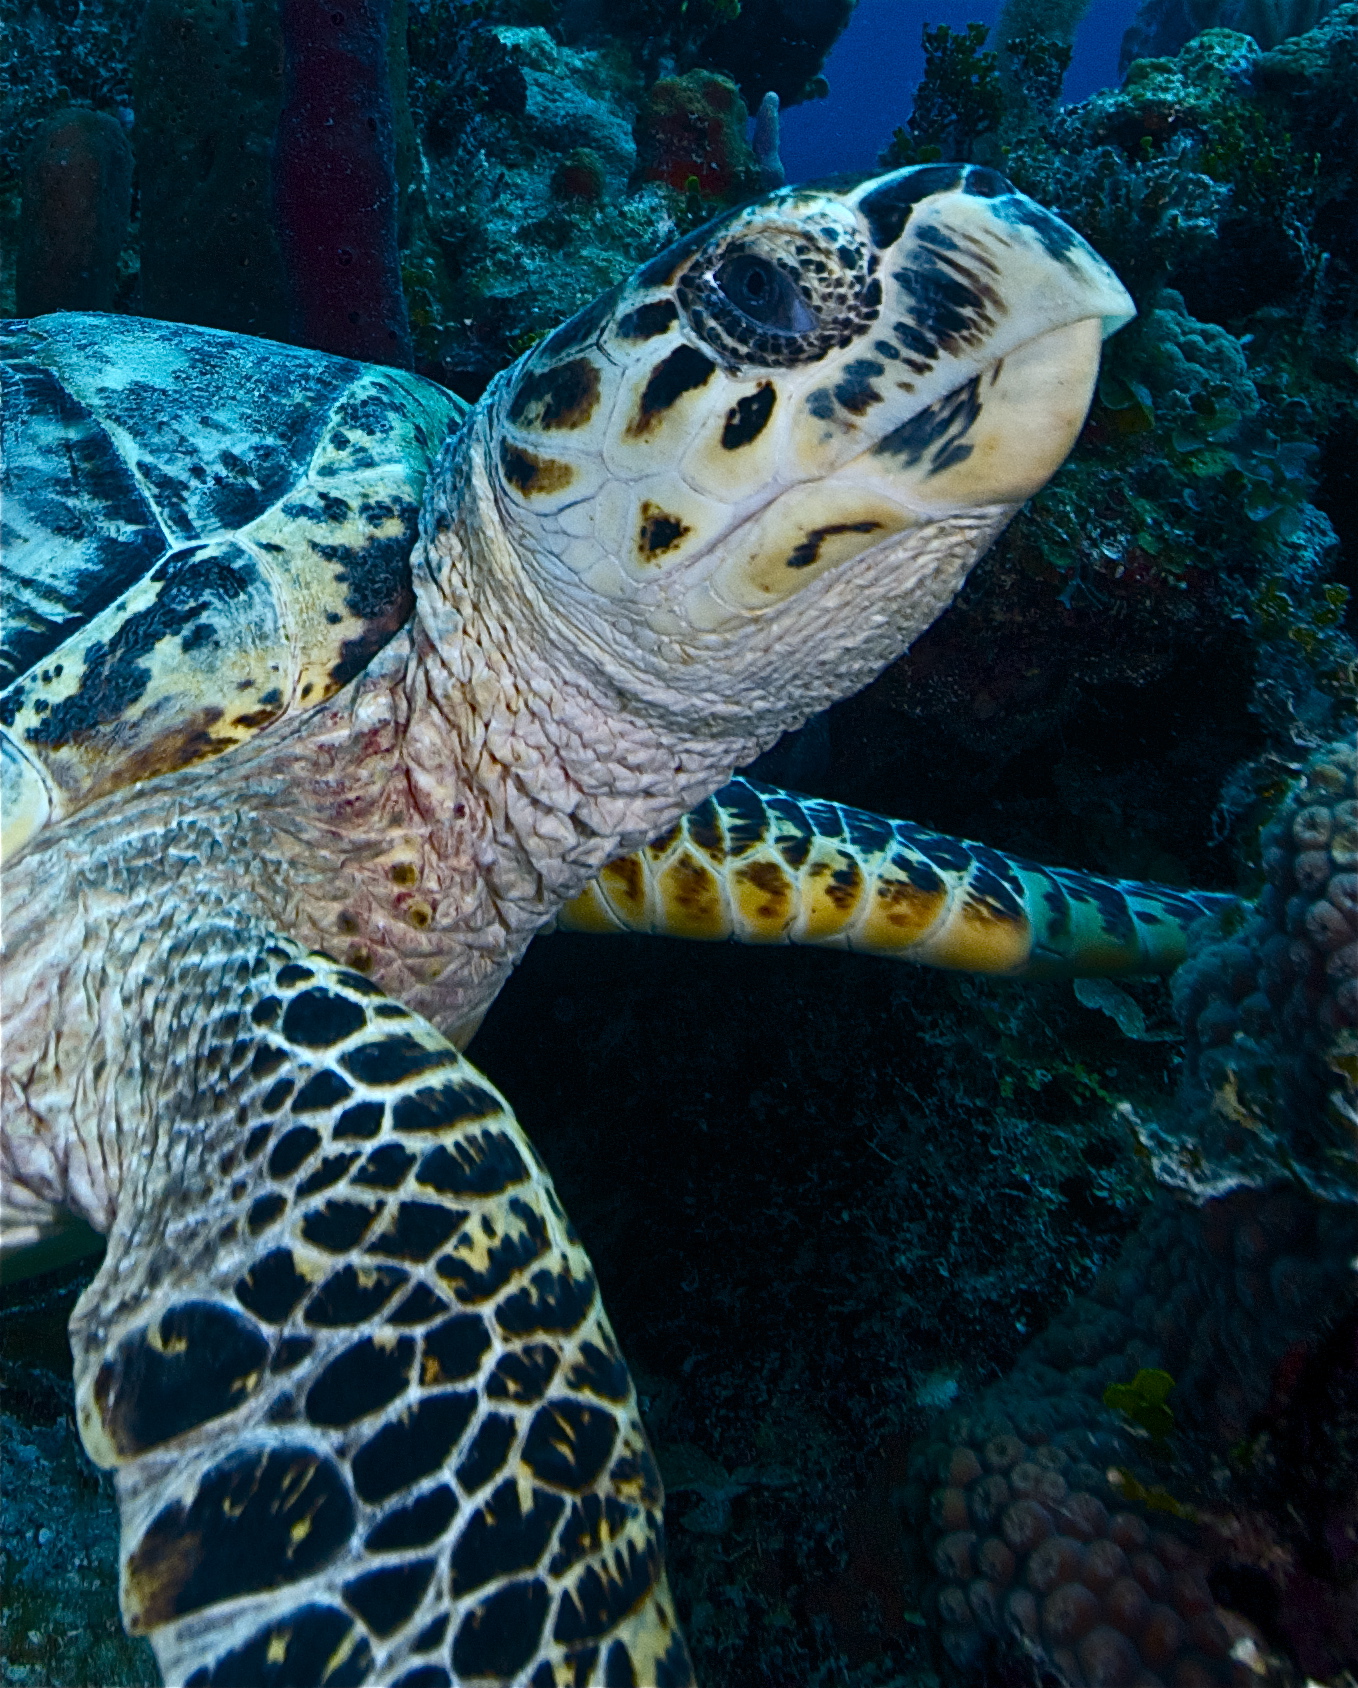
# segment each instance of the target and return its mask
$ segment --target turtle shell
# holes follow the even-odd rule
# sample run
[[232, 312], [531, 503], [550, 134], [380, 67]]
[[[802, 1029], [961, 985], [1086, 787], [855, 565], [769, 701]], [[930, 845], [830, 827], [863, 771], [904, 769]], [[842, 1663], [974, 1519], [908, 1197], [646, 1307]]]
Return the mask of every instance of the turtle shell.
[[417, 376], [229, 333], [174, 323], [98, 314], [62, 314], [0, 325], [3, 481], [0, 485], [0, 745], [5, 855], [47, 822], [111, 792], [221, 754], [284, 717], [323, 702], [363, 669], [412, 613], [410, 561], [424, 484], [435, 455], [466, 413], [464, 402]]

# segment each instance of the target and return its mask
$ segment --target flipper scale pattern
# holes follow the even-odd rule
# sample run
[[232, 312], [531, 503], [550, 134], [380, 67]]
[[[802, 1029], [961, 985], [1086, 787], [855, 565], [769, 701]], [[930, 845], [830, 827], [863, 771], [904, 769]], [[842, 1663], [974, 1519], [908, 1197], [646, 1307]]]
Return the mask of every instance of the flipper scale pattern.
[[[535, 1154], [500, 1094], [428, 1024], [328, 957], [278, 940], [257, 953], [189, 963], [184, 1000], [205, 1041], [178, 1052], [178, 1081], [158, 1113], [144, 1202], [123, 1196], [106, 1263], [72, 1319], [80, 1424], [91, 1455], [118, 1470], [127, 1625], [152, 1637], [166, 1681], [236, 1688], [245, 1681], [436, 1688], [459, 1682], [687, 1684], [692, 1676], [663, 1575], [662, 1487], [588, 1260]], [[152, 1233], [160, 1239], [153, 1273], [123, 1269]]]
[[1039, 978], [1170, 972], [1187, 957], [1187, 932], [1198, 920], [1236, 905], [1231, 897], [1050, 867], [835, 802], [807, 797], [738, 776], [644, 849], [610, 863], [558, 916], [558, 929], [606, 934], [627, 931], [714, 941], [808, 944], [900, 958], [950, 970]]

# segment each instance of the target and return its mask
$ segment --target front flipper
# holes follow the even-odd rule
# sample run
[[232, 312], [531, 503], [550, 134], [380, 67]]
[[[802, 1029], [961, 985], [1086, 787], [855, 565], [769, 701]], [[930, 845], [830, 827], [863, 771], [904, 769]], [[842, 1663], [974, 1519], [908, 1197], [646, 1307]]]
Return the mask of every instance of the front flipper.
[[449, 1688], [450, 1683], [689, 1684], [692, 1675], [663, 1573], [662, 1487], [589, 1263], [528, 1141], [497, 1091], [428, 1024], [328, 958], [279, 942], [204, 979], [191, 1021], [170, 1055], [167, 1100], [155, 1110], [142, 1163], [127, 1174], [106, 1262], [71, 1319], [81, 1434], [97, 1462], [117, 1467], [122, 1519], [122, 1602], [129, 1629], [150, 1635], [167, 1683], [239, 1688], [251, 1684]]
[[1030, 979], [1170, 972], [1187, 957], [1187, 931], [1198, 919], [1236, 904], [1235, 898], [1048, 867], [857, 809], [736, 778], [644, 849], [610, 863], [558, 916], [559, 929], [601, 933], [628, 931], [706, 940], [820, 945], [906, 959], [941, 968]]

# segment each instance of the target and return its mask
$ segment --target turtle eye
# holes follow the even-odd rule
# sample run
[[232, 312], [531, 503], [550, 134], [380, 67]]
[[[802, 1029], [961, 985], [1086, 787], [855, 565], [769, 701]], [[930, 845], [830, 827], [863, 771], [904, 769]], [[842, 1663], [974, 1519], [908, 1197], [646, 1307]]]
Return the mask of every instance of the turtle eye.
[[747, 318], [773, 332], [791, 335], [804, 333], [815, 328], [818, 322], [795, 284], [779, 267], [767, 259], [746, 253], [732, 256], [718, 268], [713, 279], [726, 298]]

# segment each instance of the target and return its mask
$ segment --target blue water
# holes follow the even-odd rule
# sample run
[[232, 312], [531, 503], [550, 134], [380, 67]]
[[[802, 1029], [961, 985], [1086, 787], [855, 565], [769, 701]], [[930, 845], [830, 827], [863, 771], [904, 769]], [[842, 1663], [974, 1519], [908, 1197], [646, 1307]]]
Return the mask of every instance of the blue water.
[[[994, 27], [1001, 0], [860, 0], [852, 20], [828, 58], [824, 71], [831, 88], [828, 98], [791, 108], [783, 114], [781, 155], [790, 182], [841, 172], [871, 169], [894, 128], [908, 119], [913, 91], [925, 68], [920, 42], [923, 24], [946, 24], [956, 30], [975, 20]], [[1073, 61], [1064, 86], [1064, 99], [1080, 100], [1102, 87], [1115, 84], [1121, 39], [1136, 10], [1135, 0], [1092, 0], [1075, 40]]]

